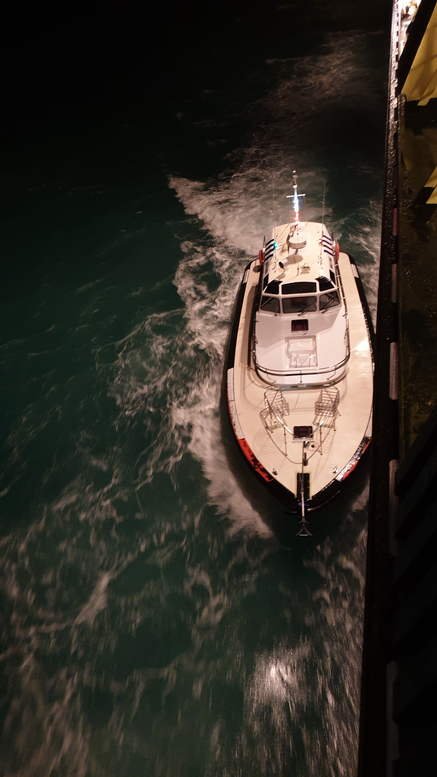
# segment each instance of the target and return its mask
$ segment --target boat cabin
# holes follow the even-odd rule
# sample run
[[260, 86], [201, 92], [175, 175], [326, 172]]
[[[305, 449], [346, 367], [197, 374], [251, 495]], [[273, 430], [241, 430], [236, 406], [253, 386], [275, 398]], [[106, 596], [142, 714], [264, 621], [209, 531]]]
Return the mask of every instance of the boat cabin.
[[285, 386], [305, 382], [312, 385], [328, 383], [338, 377], [348, 358], [348, 338], [346, 313], [335, 260], [335, 243], [323, 224], [311, 222], [299, 222], [280, 225], [274, 228], [272, 238], [265, 245], [258, 309], [255, 316], [254, 349], [256, 366], [265, 381]]
[[276, 227], [272, 238], [265, 247], [265, 261], [263, 265], [262, 290], [259, 310], [277, 314], [287, 314], [325, 311], [340, 304], [334, 260], [335, 244], [323, 224], [287, 224]]

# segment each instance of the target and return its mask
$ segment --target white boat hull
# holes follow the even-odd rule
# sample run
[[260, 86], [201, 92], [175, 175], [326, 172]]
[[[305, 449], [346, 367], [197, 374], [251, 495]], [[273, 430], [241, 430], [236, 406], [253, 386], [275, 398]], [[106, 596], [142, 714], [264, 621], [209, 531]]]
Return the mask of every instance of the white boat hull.
[[319, 384], [313, 385], [304, 379], [292, 386], [286, 385], [266, 375], [255, 367], [253, 337], [254, 318], [260, 277], [260, 260], [255, 260], [246, 267], [237, 301], [227, 360], [226, 391], [228, 411], [235, 438], [252, 468], [265, 484], [288, 500], [290, 509], [297, 509], [297, 497], [304, 483], [306, 509], [310, 511], [323, 505], [339, 492], [345, 480], [354, 469], [370, 444], [372, 428], [373, 362], [372, 341], [373, 331], [356, 266], [346, 253], [339, 253], [338, 264], [347, 310], [350, 352], [346, 365], [335, 374], [321, 376]]

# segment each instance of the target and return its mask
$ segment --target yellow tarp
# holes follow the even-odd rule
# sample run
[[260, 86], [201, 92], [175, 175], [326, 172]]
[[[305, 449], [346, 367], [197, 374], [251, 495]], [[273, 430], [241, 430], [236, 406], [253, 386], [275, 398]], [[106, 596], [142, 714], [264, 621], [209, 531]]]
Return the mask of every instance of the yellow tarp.
[[426, 105], [430, 99], [437, 97], [437, 4], [436, 4], [423, 38], [418, 49], [409, 74], [406, 80], [402, 91], [408, 101], [418, 101], [419, 105]]

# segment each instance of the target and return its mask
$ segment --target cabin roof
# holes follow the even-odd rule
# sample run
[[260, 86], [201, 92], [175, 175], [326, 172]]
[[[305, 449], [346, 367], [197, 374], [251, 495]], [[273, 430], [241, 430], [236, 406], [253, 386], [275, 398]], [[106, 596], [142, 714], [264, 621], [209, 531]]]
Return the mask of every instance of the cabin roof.
[[314, 281], [322, 277], [329, 278], [330, 262], [334, 255], [334, 242], [324, 224], [312, 222], [301, 222], [297, 223], [288, 223], [273, 227], [271, 240], [266, 244], [265, 249], [267, 266], [265, 270], [269, 275], [269, 281], [277, 281], [281, 283]]

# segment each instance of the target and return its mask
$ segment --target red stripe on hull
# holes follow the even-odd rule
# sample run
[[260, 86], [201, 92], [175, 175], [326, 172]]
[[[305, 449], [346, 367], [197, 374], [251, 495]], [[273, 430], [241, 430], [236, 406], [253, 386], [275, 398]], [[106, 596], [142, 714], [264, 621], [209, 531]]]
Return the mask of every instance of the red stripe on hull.
[[237, 438], [238, 443], [243, 453], [255, 471], [267, 482], [271, 482], [273, 479], [256, 457], [247, 442], [245, 438]]
[[354, 455], [347, 465], [344, 467], [336, 478], [338, 482], [344, 481], [353, 472], [366, 451], [370, 444], [372, 438], [365, 437]]

